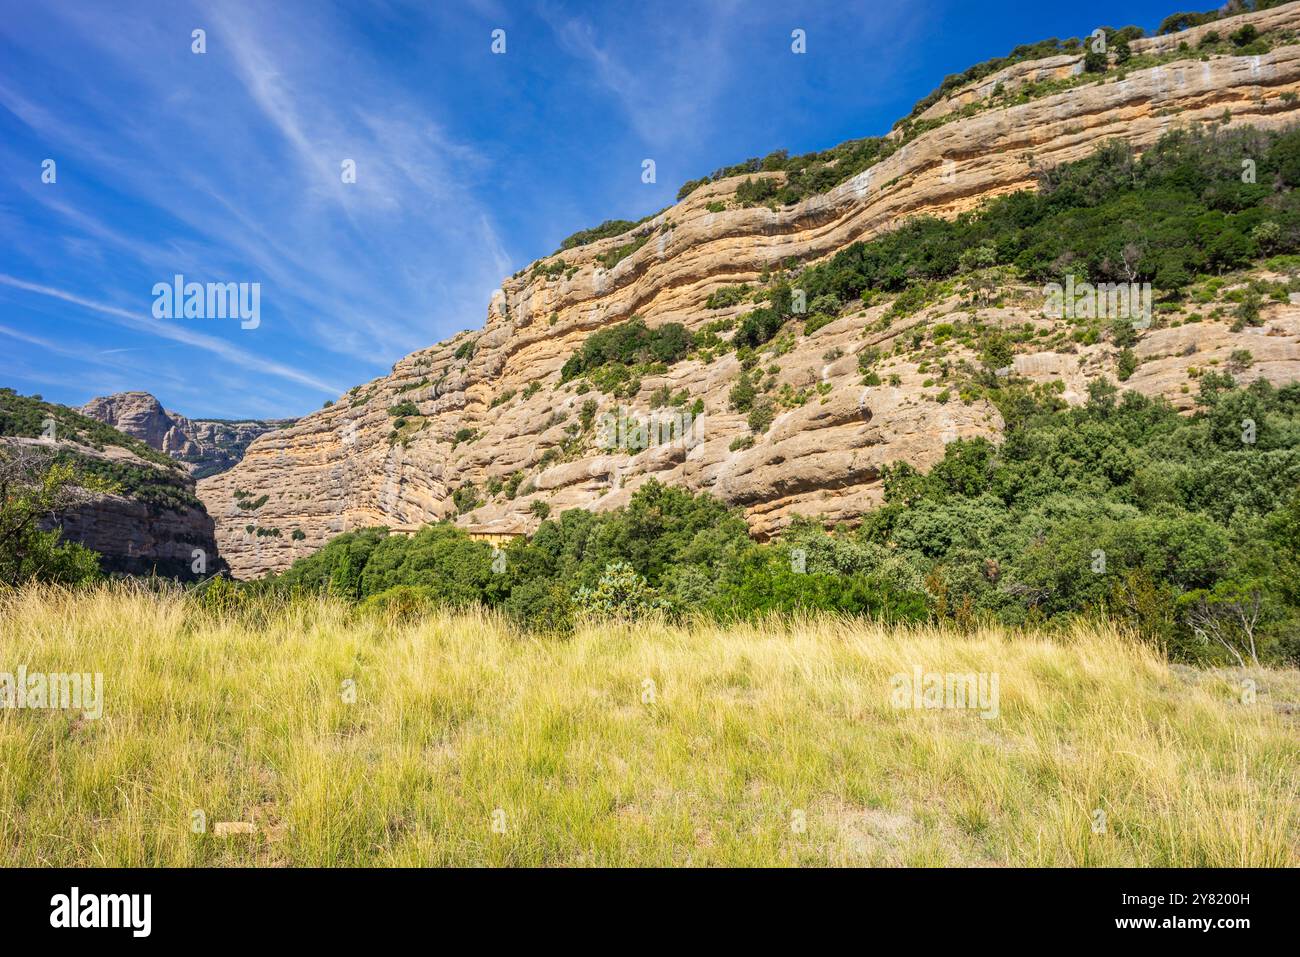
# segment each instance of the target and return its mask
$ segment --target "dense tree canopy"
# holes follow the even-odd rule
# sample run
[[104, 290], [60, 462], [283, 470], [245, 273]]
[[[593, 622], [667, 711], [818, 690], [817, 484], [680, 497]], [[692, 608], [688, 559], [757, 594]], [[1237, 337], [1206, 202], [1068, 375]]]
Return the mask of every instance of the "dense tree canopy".
[[[798, 520], [776, 543], [753, 543], [740, 512], [714, 499], [649, 481], [623, 507], [601, 514], [571, 508], [499, 554], [450, 525], [431, 526], [410, 539], [372, 530], [344, 535], [259, 588], [328, 590], [359, 601], [410, 588], [424, 601], [497, 606], [530, 627], [565, 628], [577, 609], [654, 610], [728, 618], [815, 609], [904, 620], [943, 619], [1037, 625], [1089, 614], [1116, 617], [1178, 658], [1231, 661], [1229, 646], [1244, 649], [1249, 637], [1264, 658], [1300, 661], [1300, 384], [1278, 389], [1261, 379], [1241, 389], [1221, 374], [1204, 376], [1195, 415], [1181, 415], [1167, 404], [1099, 382], [1083, 407], [1066, 408], [1049, 394], [1010, 383], [1001, 396], [1009, 431], [1000, 445], [983, 439], [956, 441], [927, 474], [901, 463], [884, 472], [885, 502], [855, 529], [828, 533], [816, 519]], [[1248, 637], [1237, 621], [1243, 609], [1255, 609]]]
[[1158, 291], [1177, 292], [1199, 273], [1218, 273], [1246, 266], [1260, 256], [1300, 250], [1300, 201], [1292, 190], [1300, 181], [1300, 130], [1265, 132], [1245, 128], [1170, 132], [1139, 157], [1129, 145], [1112, 141], [1085, 160], [1042, 171], [1038, 191], [1023, 191], [993, 200], [976, 211], [948, 220], [920, 216], [873, 240], [855, 243], [799, 277], [808, 299], [827, 294], [845, 303], [867, 291], [901, 292], [915, 283], [951, 277], [964, 269], [963, 252], [987, 249], [989, 265], [1013, 265], [1029, 279], [1060, 282], [1068, 272], [1094, 282], [1151, 282]]

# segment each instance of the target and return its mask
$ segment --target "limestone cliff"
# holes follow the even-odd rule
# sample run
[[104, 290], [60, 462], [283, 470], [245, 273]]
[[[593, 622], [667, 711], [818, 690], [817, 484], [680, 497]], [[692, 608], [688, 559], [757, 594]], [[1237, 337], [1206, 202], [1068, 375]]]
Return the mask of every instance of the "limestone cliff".
[[226, 470], [238, 462], [249, 444], [260, 435], [291, 423], [292, 419], [276, 420], [194, 420], [164, 408], [154, 396], [146, 392], [133, 391], [94, 398], [80, 409], [81, 413], [110, 425], [185, 464], [197, 479]]
[[[829, 191], [784, 208], [734, 203], [737, 178], [709, 183], [627, 233], [563, 251], [508, 279], [489, 305], [486, 326], [401, 359], [389, 375], [357, 387], [331, 406], [255, 440], [235, 468], [199, 482], [199, 493], [214, 518], [222, 554], [241, 578], [281, 569], [343, 531], [371, 525], [411, 525], [452, 517], [472, 525], [536, 525], [538, 512], [619, 506], [650, 477], [712, 494], [743, 507], [755, 535], [775, 534], [796, 514], [851, 522], [880, 501], [881, 466], [901, 459], [925, 468], [954, 438], [997, 434], [1001, 418], [989, 403], [956, 401], [934, 378], [926, 357], [889, 355], [876, 368], [879, 385], [864, 385], [858, 355], [873, 348], [886, 352], [902, 337], [978, 312], [980, 321], [1039, 328], [1044, 346], [1019, 348], [1013, 369], [1031, 379], [1064, 381], [1067, 400], [1082, 401], [1089, 379], [1117, 373], [1118, 350], [1106, 342], [1082, 344], [1063, 336], [1030, 289], [1007, 289], [996, 307], [960, 293], [891, 323], [887, 303], [849, 309], [812, 333], [793, 328], [763, 349], [759, 366], [767, 395], [788, 397], [769, 428], [753, 436], [741, 413], [729, 411], [728, 396], [742, 369], [735, 353], [690, 358], [639, 380], [635, 394], [616, 400], [577, 381], [561, 382], [560, 368], [591, 333], [639, 314], [651, 327], [671, 320], [694, 331], [745, 312], [752, 304], [707, 309], [708, 296], [721, 288], [756, 283], [793, 261], [804, 267], [916, 214], [953, 216], [990, 197], [1035, 187], [1035, 170], [1083, 158], [1112, 137], [1142, 148], [1176, 126], [1223, 122], [1268, 128], [1300, 120], [1300, 3], [1219, 22], [1220, 32], [1251, 21], [1283, 38], [1265, 54], [1184, 56], [1179, 46], [1193, 33], [1135, 42], [1133, 68], [1019, 102], [1004, 93], [1024, 78], [1071, 78], [1083, 73], [1083, 56], [1063, 56], [1007, 68], [1000, 99], [992, 97], [998, 75], [955, 91], [924, 114], [936, 124], [910, 135], [896, 130], [897, 150]], [[1264, 308], [1263, 325], [1234, 333], [1212, 308], [1145, 330], [1135, 350], [1142, 361], [1125, 386], [1189, 406], [1189, 375], [1249, 352], [1252, 360], [1239, 377], [1300, 378], [1300, 308], [1277, 302]], [[599, 448], [590, 416], [626, 408], [643, 415], [664, 396], [686, 394], [681, 408], [704, 408], [697, 442], [660, 444], [638, 452]]]
[[64, 540], [75, 541], [100, 554], [103, 571], [128, 574], [155, 574], [189, 580], [207, 577], [225, 568], [218, 552], [213, 522], [195, 495], [195, 481], [182, 466], [137, 439], [68, 408], [0, 388], [0, 456], [20, 455], [42, 468], [49, 460], [71, 463], [80, 473], [97, 476], [113, 486], [112, 494], [95, 494], [65, 511], [48, 516], [42, 524], [46, 528], [60, 527]]

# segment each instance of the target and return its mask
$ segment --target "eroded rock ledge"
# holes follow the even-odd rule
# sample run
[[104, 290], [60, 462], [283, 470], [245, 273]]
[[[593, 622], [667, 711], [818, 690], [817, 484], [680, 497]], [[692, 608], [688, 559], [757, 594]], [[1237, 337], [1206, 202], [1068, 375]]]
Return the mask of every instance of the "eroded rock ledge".
[[[773, 535], [798, 513], [852, 521], [880, 501], [880, 467], [900, 459], [927, 468], [954, 438], [996, 434], [1003, 424], [986, 402], [943, 401], [916, 364], [894, 357], [881, 366], [884, 385], [863, 387], [856, 354], [865, 347], [887, 347], [913, 325], [959, 318], [963, 308], [955, 296], [880, 333], [866, 333], [886, 307], [837, 319], [774, 360], [776, 384], [810, 394], [806, 404], [781, 413], [751, 449], [731, 446], [749, 432], [742, 415], [728, 412], [727, 396], [740, 370], [735, 355], [676, 363], [665, 375], [645, 377], [635, 398], [621, 402], [559, 382], [561, 365], [592, 331], [639, 314], [651, 325], [674, 320], [693, 330], [751, 307], [709, 311], [704, 300], [721, 286], [751, 283], [791, 257], [814, 262], [914, 214], [955, 215], [990, 197], [1032, 187], [1035, 168], [1079, 160], [1113, 137], [1142, 148], [1177, 126], [1221, 121], [1267, 128], [1300, 121], [1300, 46], [1283, 46], [1265, 55], [1180, 61], [950, 122], [914, 139], [888, 158], [829, 192], [777, 211], [762, 207], [710, 211], [709, 205], [734, 194], [736, 179], [708, 184], [631, 233], [563, 252], [564, 268], [551, 278], [528, 270], [506, 281], [489, 306], [485, 326], [401, 359], [390, 374], [359, 387], [327, 408], [254, 440], [237, 467], [199, 482], [198, 493], [215, 521], [220, 552], [240, 578], [281, 570], [343, 531], [373, 525], [416, 525], [457, 515], [452, 492], [469, 482], [479, 491], [520, 471], [526, 476], [512, 499], [502, 494], [458, 517], [462, 523], [536, 524], [532, 503], [544, 501], [551, 510], [616, 507], [650, 476], [742, 505], [756, 535]], [[1188, 406], [1188, 370], [1249, 349], [1256, 362], [1239, 377], [1288, 381], [1300, 377], [1300, 309], [1279, 303], [1265, 309], [1263, 326], [1235, 333], [1218, 320], [1146, 332], [1138, 348], [1143, 363], [1125, 386]], [[585, 402], [596, 398], [601, 412], [624, 406], [643, 412], [663, 385], [704, 402], [703, 440], [692, 447], [654, 447], [633, 455], [586, 447], [559, 454]], [[1090, 378], [1115, 374], [1116, 350], [1106, 344], [1016, 356], [1016, 370], [1032, 379], [1065, 381], [1067, 400], [1083, 401]], [[1038, 301], [978, 311], [983, 323], [1046, 323]], [[1300, 3], [1242, 17], [1272, 28], [1300, 28]], [[1060, 57], [1008, 68], [1017, 75], [1078, 70], [1078, 58]], [[643, 232], [648, 241], [609, 270], [598, 259]], [[975, 93], [961, 89], [930, 109], [940, 115]], [[389, 415], [408, 400], [417, 414]], [[1169, 37], [1141, 42], [1162, 51]], [[247, 529], [280, 529], [278, 538]]]

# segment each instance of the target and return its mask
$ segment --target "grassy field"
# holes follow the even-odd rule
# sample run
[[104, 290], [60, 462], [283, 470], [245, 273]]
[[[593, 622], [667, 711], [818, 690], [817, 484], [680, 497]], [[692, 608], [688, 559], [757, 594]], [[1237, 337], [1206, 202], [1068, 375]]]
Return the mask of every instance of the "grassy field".
[[[103, 672], [103, 718], [52, 710], [0, 709], [0, 860], [13, 865], [1107, 865], [1244, 866], [1300, 864], [1300, 803], [1297, 799], [1300, 677], [1296, 672], [1206, 673], [1166, 665], [1156, 654], [1104, 628], [1038, 638], [990, 630], [970, 635], [823, 620], [746, 627], [590, 626], [568, 640], [524, 638], [488, 614], [444, 614], [407, 622], [363, 615], [332, 601], [311, 601], [220, 617], [177, 595], [157, 596], [116, 585], [82, 593], [30, 589], [0, 598], [0, 671]], [[997, 674], [997, 717], [971, 710], [894, 707], [891, 678], [922, 671]], [[217, 836], [217, 822], [249, 822], [253, 833]], [[1253, 701], [1241, 689], [1248, 676], [1258, 689]]]

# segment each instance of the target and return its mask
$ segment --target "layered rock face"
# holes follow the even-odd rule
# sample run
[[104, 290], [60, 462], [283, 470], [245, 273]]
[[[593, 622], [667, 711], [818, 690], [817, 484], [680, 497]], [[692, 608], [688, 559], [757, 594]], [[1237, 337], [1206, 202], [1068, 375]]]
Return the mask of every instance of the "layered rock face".
[[[536, 525], [537, 501], [554, 513], [573, 506], [599, 510], [623, 505], [651, 477], [741, 505], [756, 536], [776, 535], [796, 514], [852, 522], [881, 501], [881, 467], [897, 460], [928, 468], [954, 439], [996, 435], [1003, 425], [995, 408], [983, 401], [957, 402], [923, 360], [896, 354], [877, 365], [879, 384], [864, 386], [858, 355], [870, 348], [888, 352], [901, 337], [977, 314], [979, 321], [1059, 331], [1032, 290], [1009, 290], [996, 309], [959, 295], [881, 328], [887, 305], [851, 310], [809, 335], [795, 329], [761, 352], [759, 370], [769, 394], [791, 396], [768, 429], [755, 435], [727, 399], [742, 370], [734, 351], [706, 362], [694, 357], [641, 380], [635, 396], [617, 401], [576, 381], [561, 383], [560, 368], [592, 332], [639, 315], [651, 326], [676, 321], [693, 331], [750, 310], [752, 303], [710, 310], [705, 300], [720, 287], [755, 283], [790, 260], [812, 263], [913, 215], [953, 216], [991, 197], [1035, 186], [1035, 169], [1081, 159], [1112, 137], [1142, 148], [1176, 126], [1223, 121], [1267, 128], [1300, 121], [1300, 45], [1257, 56], [1192, 59], [1139, 70], [1015, 106], [976, 113], [923, 133], [871, 168], [829, 191], [780, 210], [730, 205], [738, 179], [710, 183], [629, 233], [559, 253], [506, 281], [489, 306], [486, 325], [398, 361], [391, 374], [356, 388], [332, 406], [253, 441], [238, 466], [199, 482], [199, 494], [215, 520], [220, 551], [240, 578], [280, 570], [343, 531], [373, 525], [414, 525], [450, 517], [474, 526]], [[1235, 333], [1207, 311], [1195, 324], [1146, 330], [1135, 348], [1142, 363], [1124, 386], [1189, 407], [1196, 369], [1252, 357], [1239, 380], [1300, 378], [1300, 308], [1274, 303], [1263, 310], [1264, 325]], [[1069, 401], [1083, 401], [1091, 378], [1117, 375], [1117, 350], [1109, 344], [1065, 344], [1015, 355], [1014, 371], [1033, 380], [1063, 380]], [[689, 422], [690, 440], [658, 442], [645, 449], [603, 448], [590, 421], [619, 422], [626, 411], [646, 418], [658, 396], [684, 394], [688, 410], [702, 401], [703, 416]], [[1230, 31], [1239, 19], [1300, 29], [1300, 3], [1219, 24]], [[1082, 58], [1059, 57], [1012, 70], [1079, 71]], [[641, 246], [607, 269], [601, 258], [637, 239]], [[970, 101], [972, 90], [957, 90], [945, 109]]]
[[181, 431], [172, 415], [165, 411], [157, 399], [149, 393], [135, 391], [94, 398], [80, 409], [83, 414], [103, 422], [124, 433], [139, 439], [154, 448], [177, 457], [194, 449], [192, 441]]
[[[989, 96], [998, 86], [1012, 94], [1027, 84], [1079, 76], [1083, 71], [1083, 60], [1080, 56], [1061, 55], [1012, 64], [962, 88], [932, 105], [918, 115], [917, 120], [931, 120], [943, 117]], [[1174, 33], [1137, 39], [1130, 42], [1131, 53], [1135, 56], [1146, 54], [1162, 55], [1174, 52], [1183, 44], [1195, 49], [1209, 36], [1226, 36], [1248, 23], [1261, 33], [1282, 32], [1296, 29], [1297, 13], [1290, 3], [1261, 12], [1225, 18]]]
[[0, 454], [20, 454], [40, 463], [55, 457], [71, 461], [79, 470], [96, 473], [118, 483], [118, 491], [113, 494], [97, 494], [43, 521], [42, 528], [60, 528], [64, 540], [76, 542], [100, 554], [100, 568], [109, 573], [154, 574], [186, 580], [202, 579], [226, 568], [219, 555], [213, 522], [194, 495], [194, 480], [182, 467], [149, 460], [120, 445], [101, 443], [99, 447], [75, 438], [46, 439], [7, 435], [0, 437]]
[[108, 495], [59, 515], [56, 522], [62, 529], [64, 539], [78, 542], [101, 554], [101, 568], [106, 572], [139, 575], [153, 574], [185, 580], [195, 580], [210, 576], [225, 567], [220, 559], [212, 521], [203, 508], [165, 508], [124, 495]]
[[239, 462], [249, 444], [260, 435], [291, 423], [294, 420], [193, 420], [164, 408], [156, 398], [147, 392], [126, 392], [93, 399], [81, 408], [81, 412], [141, 440], [187, 465], [194, 476], [200, 478], [226, 470]]

